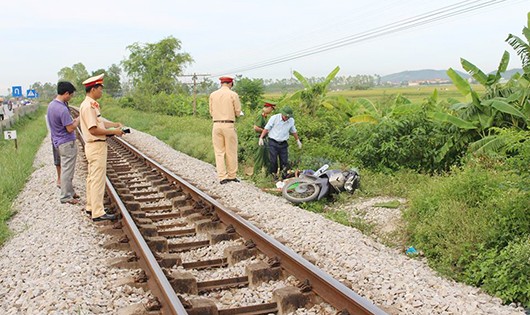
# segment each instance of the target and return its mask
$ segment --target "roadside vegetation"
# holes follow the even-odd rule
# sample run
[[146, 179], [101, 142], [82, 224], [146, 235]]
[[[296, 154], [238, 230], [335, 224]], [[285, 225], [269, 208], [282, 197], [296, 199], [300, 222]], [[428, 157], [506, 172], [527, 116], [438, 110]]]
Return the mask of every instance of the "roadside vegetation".
[[[477, 83], [472, 85], [451, 68], [447, 72], [455, 86], [450, 87], [396, 89], [331, 92], [329, 88], [340, 68], [334, 68], [324, 80], [315, 82], [295, 71], [294, 75], [303, 87], [292, 93], [265, 95], [258, 87], [260, 82], [247, 79], [237, 82], [236, 89], [242, 97], [245, 115], [237, 120], [241, 176], [264, 188], [273, 188], [273, 183], [261, 174], [245, 173], [252, 167], [252, 157], [257, 141], [252, 126], [260, 111], [259, 100], [267, 99], [277, 102], [279, 107], [289, 104], [294, 107], [297, 127], [304, 145], [300, 151], [292, 144], [290, 155], [293, 169], [316, 169], [325, 163], [338, 168], [359, 167], [362, 171], [362, 189], [351, 198], [385, 196], [406, 198], [409, 204], [404, 213], [404, 227], [390, 244], [396, 246], [413, 246], [423, 254], [431, 266], [445, 276], [480, 287], [508, 303], [515, 302], [530, 307], [530, 211], [530, 179], [528, 166], [530, 161], [530, 104], [529, 100], [530, 66], [530, 31], [526, 26], [523, 31], [525, 40], [511, 34], [507, 40], [523, 63], [523, 73], [518, 73], [505, 83], [500, 75], [507, 70], [510, 54], [506, 51], [501, 57], [497, 71], [488, 75], [468, 60], [461, 59], [462, 66]], [[207, 94], [198, 97], [195, 115], [191, 117], [193, 100], [189, 97], [160, 93], [149, 100], [142, 98], [108, 99], [104, 114], [156, 136], [178, 150], [214, 164], [210, 135], [211, 125], [208, 113]], [[305, 209], [316, 212], [343, 224], [355, 227], [370, 235], [373, 229], [372, 224], [352, 217], [342, 211], [330, 211], [330, 202], [343, 203], [351, 200], [341, 195], [337, 200], [315, 202], [301, 205]]]
[[0, 142], [0, 237], [0, 244], [3, 244], [10, 235], [10, 231], [7, 226], [7, 220], [12, 217], [15, 213], [12, 207], [13, 203], [17, 196], [23, 188], [28, 178], [34, 172], [33, 163], [36, 154], [43, 140], [47, 133], [46, 123], [44, 117], [46, 111], [46, 107], [40, 107], [37, 111], [20, 118], [10, 130], [17, 130], [17, 151], [15, 148], [14, 140], [4, 140], [2, 135]]
[[[352, 198], [384, 196], [407, 199], [402, 229], [396, 232], [394, 240], [388, 238], [385, 243], [392, 246], [414, 246], [430, 265], [442, 275], [480, 288], [503, 299], [505, 303], [518, 303], [530, 308], [530, 166], [530, 14], [528, 24], [522, 30], [523, 38], [510, 34], [506, 41], [524, 68], [506, 81], [501, 78], [508, 66], [511, 56], [508, 50], [501, 55], [497, 70], [488, 74], [466, 59], [461, 58], [461, 65], [474, 80], [473, 85], [452, 69], [446, 70], [454, 86], [377, 89], [367, 76], [350, 77], [337, 84], [340, 67], [333, 68], [326, 78], [313, 80], [294, 70], [296, 85], [290, 80], [270, 91], [263, 90], [264, 80], [242, 78], [237, 81], [235, 87], [241, 98], [245, 115], [237, 120], [239, 146], [240, 176], [265, 189], [275, 187], [265, 174], [251, 174], [253, 153], [257, 145], [257, 137], [252, 127], [264, 100], [276, 102], [279, 108], [288, 104], [294, 109], [298, 132], [304, 144], [302, 150], [290, 145], [290, 159], [293, 169], [316, 169], [325, 163], [334, 168], [360, 168], [363, 187], [352, 196], [340, 195], [335, 199], [303, 204], [302, 207], [369, 234], [373, 232], [373, 224], [354, 218], [345, 212], [333, 210], [335, 205], [352, 202]], [[207, 162], [214, 163], [211, 141], [211, 121], [208, 111], [208, 95], [217, 85], [207, 79], [196, 87], [200, 92], [194, 98], [192, 86], [179, 83], [176, 79], [193, 60], [189, 54], [181, 52], [181, 43], [177, 38], [169, 37], [155, 44], [134, 44], [129, 46], [130, 56], [122, 63], [125, 73], [133, 80], [120, 88], [119, 76], [121, 69], [114, 65], [107, 70], [95, 70], [92, 75], [105, 72], [109, 77], [108, 95], [101, 100], [103, 115], [155, 136], [177, 150]], [[70, 68], [66, 67], [59, 72], [61, 78], [80, 84], [89, 74], [81, 63]], [[334, 91], [339, 86], [351, 87], [346, 90]], [[15, 186], [14, 197], [22, 186]], [[79, 97], [72, 104], [80, 104]]]

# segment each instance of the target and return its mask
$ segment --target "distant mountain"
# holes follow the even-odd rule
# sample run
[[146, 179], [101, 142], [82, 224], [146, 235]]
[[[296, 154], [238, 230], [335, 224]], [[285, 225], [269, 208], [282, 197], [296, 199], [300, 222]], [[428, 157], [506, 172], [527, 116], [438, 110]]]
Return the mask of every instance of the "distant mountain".
[[[518, 73], [523, 74], [523, 72], [522, 68], [516, 68], [508, 70], [503, 73], [502, 72], [502, 77], [506, 79], [508, 79], [512, 77], [515, 73], [520, 72]], [[497, 72], [495, 71], [493, 71], [489, 74]]]
[[[439, 70], [425, 69], [422, 70], [405, 71], [384, 76], [381, 77], [381, 83], [392, 82], [390, 83], [398, 84], [405, 81], [412, 82], [418, 81], [437, 80], [437, 79], [444, 80], [450, 80], [446, 73], [446, 70]], [[458, 74], [467, 79], [469, 75], [463, 72], [457, 71]]]
[[[389, 82], [395, 84], [401, 83], [405, 81], [410, 82], [424, 81], [445, 80], [450, 80], [446, 73], [447, 70], [439, 70], [426, 69], [422, 70], [405, 71], [388, 75], [382, 76], [381, 79], [381, 83], [385, 83]], [[508, 79], [517, 72], [522, 73], [524, 71], [520, 68], [514, 68], [507, 71], [502, 74], [503, 78]], [[467, 73], [455, 70], [459, 75], [466, 79], [470, 77]], [[494, 73], [495, 71], [489, 72]]]

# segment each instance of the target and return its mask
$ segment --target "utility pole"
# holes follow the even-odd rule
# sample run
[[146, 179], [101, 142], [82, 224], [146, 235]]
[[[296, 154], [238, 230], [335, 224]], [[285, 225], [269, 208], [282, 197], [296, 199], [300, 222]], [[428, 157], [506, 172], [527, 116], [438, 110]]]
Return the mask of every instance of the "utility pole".
[[193, 114], [195, 117], [196, 113], [196, 107], [197, 89], [197, 81], [198, 77], [208, 77], [211, 75], [209, 74], [200, 74], [192, 73], [194, 74], [186, 75], [181, 75], [181, 77], [192, 77], [193, 83], [193, 97], [194, 95], [193, 103]]

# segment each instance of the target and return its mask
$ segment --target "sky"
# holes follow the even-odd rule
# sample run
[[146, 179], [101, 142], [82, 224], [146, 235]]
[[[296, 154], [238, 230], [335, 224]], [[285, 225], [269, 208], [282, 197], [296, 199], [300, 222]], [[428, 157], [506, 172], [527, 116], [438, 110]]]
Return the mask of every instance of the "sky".
[[[505, 50], [510, 53], [509, 69], [521, 66], [519, 58], [505, 40], [510, 33], [523, 38], [522, 30], [527, 24], [527, 14], [530, 10], [530, 0], [475, 0], [471, 1], [445, 0], [333, 0], [325, 1], [305, 0], [233, 1], [93, 0], [88, 2], [57, 0], [19, 0], [3, 2], [1, 7], [0, 38], [0, 95], [7, 95], [11, 86], [21, 86], [24, 92], [34, 82], [57, 82], [59, 69], [82, 62], [90, 73], [98, 69], [108, 69], [113, 63], [118, 65], [130, 55], [127, 46], [134, 44], [156, 43], [170, 35], [181, 41], [182, 51], [190, 54], [195, 61], [184, 70], [186, 74], [208, 74], [213, 80], [222, 75], [242, 75], [249, 78], [280, 79], [291, 78], [294, 69], [306, 77], [324, 77], [338, 65], [341, 69], [338, 76], [365, 74], [385, 75], [403, 71], [427, 69], [446, 70], [450, 67], [461, 71], [460, 58], [465, 58], [486, 72], [496, 69]], [[306, 53], [310, 55], [274, 64], [267, 61], [288, 59]], [[324, 47], [330, 48], [320, 53], [314, 51]], [[342, 43], [342, 47], [335, 48], [336, 43]]]

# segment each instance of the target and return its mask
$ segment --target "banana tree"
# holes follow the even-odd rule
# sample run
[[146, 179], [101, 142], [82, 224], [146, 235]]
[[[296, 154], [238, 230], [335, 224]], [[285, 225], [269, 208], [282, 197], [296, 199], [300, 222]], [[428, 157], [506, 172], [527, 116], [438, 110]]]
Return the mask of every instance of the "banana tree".
[[522, 106], [522, 112], [528, 117], [530, 117], [530, 96], [529, 94], [530, 76], [530, 12], [529, 11], [527, 21], [527, 26], [523, 28], [522, 32], [528, 42], [526, 42], [517, 36], [510, 34], [506, 40], [511, 47], [515, 50], [521, 61], [524, 74], [515, 81], [516, 91], [511, 99], [516, 101]]
[[527, 26], [523, 28], [522, 32], [525, 37], [527, 41], [526, 42], [517, 36], [510, 34], [506, 40], [510, 46], [514, 49], [521, 60], [525, 78], [526, 80], [530, 80], [530, 44], [529, 46], [530, 40], [530, 11], [527, 18]]
[[488, 136], [490, 129], [495, 126], [500, 127], [512, 126], [519, 127], [526, 124], [527, 118], [518, 103], [513, 103], [513, 86], [505, 85], [500, 82], [502, 72], [505, 72], [509, 61], [509, 53], [505, 51], [501, 59], [501, 61], [495, 73], [487, 75], [472, 63], [462, 58], [461, 63], [464, 69], [479, 83], [486, 89], [486, 93], [481, 97], [477, 92], [473, 90], [472, 86], [455, 71], [451, 68], [446, 72], [462, 95], [466, 96], [470, 101], [466, 103], [459, 103], [455, 104], [450, 108], [453, 113], [439, 112], [436, 113], [432, 116], [439, 121], [451, 123], [459, 128], [467, 130], [473, 130], [483, 137]]
[[311, 84], [309, 82], [303, 75], [296, 71], [292, 73], [305, 88], [294, 93], [291, 97], [292, 100], [299, 99], [301, 102], [301, 108], [309, 114], [313, 114], [322, 106], [329, 109], [333, 109], [334, 107], [332, 102], [326, 95], [328, 91], [328, 87], [330, 83], [335, 77], [341, 68], [337, 66], [337, 67], [330, 72], [327, 76], [324, 81], [319, 83]]
[[408, 99], [400, 94], [397, 94], [392, 103], [386, 110], [378, 109], [373, 102], [367, 99], [363, 98], [356, 99], [355, 103], [359, 105], [361, 112], [361, 114], [354, 116], [349, 118], [350, 123], [364, 123], [377, 124], [386, 117], [389, 117], [393, 115], [402, 115], [407, 113], [416, 112], [421, 109], [420, 107], [421, 105], [414, 104]]
[[[504, 131], [512, 128], [517, 135], [528, 134], [528, 127], [530, 123], [530, 104], [529, 97], [530, 75], [530, 45], [519, 37], [510, 34], [506, 40], [517, 53], [522, 62], [524, 75], [516, 74], [506, 83], [501, 83], [501, 74], [506, 71], [509, 60], [509, 54], [505, 50], [496, 72], [487, 75], [477, 67], [465, 59], [461, 59], [462, 66], [477, 82], [484, 86], [486, 91], [484, 95], [480, 96], [474, 91], [469, 83], [456, 73], [453, 69], [449, 69], [447, 73], [461, 94], [468, 97], [468, 102], [455, 104], [450, 108], [450, 112], [436, 112], [432, 117], [438, 121], [450, 123], [459, 128], [466, 134], [475, 134], [474, 141], [469, 148], [474, 152], [492, 154], [506, 152], [510, 148], [514, 141], [521, 141], [518, 137], [507, 136], [515, 133]], [[526, 39], [530, 43], [530, 12], [527, 25], [523, 30]]]

